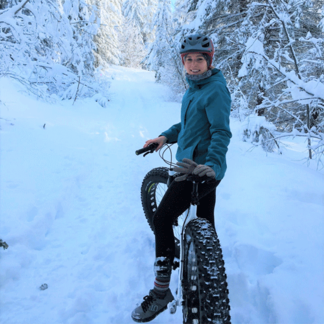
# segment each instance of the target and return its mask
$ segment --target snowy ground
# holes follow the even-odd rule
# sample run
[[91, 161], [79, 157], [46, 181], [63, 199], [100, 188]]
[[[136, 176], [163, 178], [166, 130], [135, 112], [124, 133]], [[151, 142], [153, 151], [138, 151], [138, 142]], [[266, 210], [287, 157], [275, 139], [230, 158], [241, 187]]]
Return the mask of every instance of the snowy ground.
[[[141, 301], [153, 284], [154, 238], [144, 218], [140, 202], [140, 187], [143, 177], [151, 168], [164, 165], [156, 153], [145, 158], [136, 156], [133, 151], [143, 146], [145, 140], [156, 136], [178, 121], [180, 104], [168, 101], [168, 89], [154, 82], [154, 73], [117, 67], [112, 67], [109, 72], [113, 77], [109, 108], [103, 108], [91, 100], [48, 104], [25, 95], [20, 85], [9, 79], [0, 79], [1, 138], [0, 237], [10, 245], [7, 250], [0, 250], [0, 324], [132, 324], [130, 314], [136, 303]], [[228, 172], [218, 188], [216, 212], [216, 225], [223, 248], [228, 276], [233, 323], [324, 324], [324, 258], [323, 254], [324, 240], [324, 175], [301, 161], [306, 155], [304, 143], [287, 142], [283, 155], [265, 153], [260, 147], [250, 151], [251, 145], [240, 140], [241, 125], [232, 119], [233, 138], [228, 155]], [[164, 312], [151, 323], [181, 323], [181, 309], [174, 315]], [[172, 282], [172, 289], [176, 288], [176, 275]], [[49, 289], [41, 290], [40, 286], [46, 283]]]

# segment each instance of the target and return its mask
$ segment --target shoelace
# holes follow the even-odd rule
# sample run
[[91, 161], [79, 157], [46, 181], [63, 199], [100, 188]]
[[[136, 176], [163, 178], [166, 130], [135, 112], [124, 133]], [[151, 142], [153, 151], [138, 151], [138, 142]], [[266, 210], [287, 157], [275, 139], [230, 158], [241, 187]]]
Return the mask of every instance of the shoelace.
[[154, 300], [155, 302], [155, 298], [153, 296], [149, 295], [146, 296], [142, 299], [144, 299], [144, 303], [143, 301], [141, 305], [142, 306], [144, 313], [148, 310], [149, 306], [153, 303]]

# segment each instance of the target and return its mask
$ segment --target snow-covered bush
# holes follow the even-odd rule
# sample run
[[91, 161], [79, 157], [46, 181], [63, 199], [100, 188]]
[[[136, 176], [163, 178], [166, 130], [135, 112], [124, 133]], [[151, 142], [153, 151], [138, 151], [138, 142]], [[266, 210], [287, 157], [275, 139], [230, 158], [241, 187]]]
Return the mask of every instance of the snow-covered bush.
[[276, 128], [274, 125], [267, 121], [264, 116], [258, 116], [254, 114], [249, 115], [242, 124], [243, 132], [243, 141], [247, 142], [247, 141], [255, 145], [261, 145], [264, 150], [268, 152], [273, 152], [276, 145], [278, 145], [273, 134], [275, 132]]

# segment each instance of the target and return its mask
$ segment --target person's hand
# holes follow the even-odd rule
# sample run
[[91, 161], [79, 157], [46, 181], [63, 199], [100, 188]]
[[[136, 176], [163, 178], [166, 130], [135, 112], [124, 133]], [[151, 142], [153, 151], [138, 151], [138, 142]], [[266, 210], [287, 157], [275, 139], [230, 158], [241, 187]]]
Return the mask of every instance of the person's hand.
[[156, 148], [155, 152], [156, 152], [166, 143], [167, 139], [165, 136], [160, 136], [160, 137], [153, 139], [149, 140], [148, 139], [145, 143], [143, 147], [145, 148], [151, 144], [156, 143], [160, 145]]
[[197, 175], [201, 177], [205, 175], [207, 175], [209, 177], [215, 178], [215, 173], [213, 169], [209, 166], [205, 165], [198, 165], [194, 170], [192, 173], [192, 174]]
[[192, 173], [197, 166], [197, 163], [189, 159], [185, 158], [181, 161], [183, 162], [177, 162], [176, 164], [182, 167], [174, 167], [173, 169], [175, 172], [184, 173], [184, 175], [177, 177], [174, 180], [177, 182], [183, 181], [187, 179], [188, 175], [192, 174]]

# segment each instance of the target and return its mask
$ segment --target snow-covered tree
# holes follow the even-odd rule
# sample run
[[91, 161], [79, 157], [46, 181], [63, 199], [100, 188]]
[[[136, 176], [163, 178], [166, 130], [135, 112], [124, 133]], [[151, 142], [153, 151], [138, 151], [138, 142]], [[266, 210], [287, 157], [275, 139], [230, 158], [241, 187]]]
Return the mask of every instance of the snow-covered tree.
[[[222, 70], [232, 94], [232, 114], [242, 119], [251, 114], [265, 117], [267, 121], [258, 120], [258, 131], [253, 134], [254, 141], [265, 139], [271, 144], [263, 146], [268, 150], [273, 150], [273, 133], [297, 131], [309, 137], [309, 145], [311, 136], [323, 144], [324, 90], [324, 64], [323, 57], [324, 43], [323, 2], [318, 0], [289, 0], [285, 1], [277, 0], [224, 0], [179, 0], [176, 2], [174, 31], [170, 31], [169, 48], [177, 49], [183, 36], [193, 33], [203, 33], [209, 35], [213, 40], [215, 47], [214, 65]], [[157, 55], [157, 50], [149, 55], [152, 68], [158, 71], [157, 80], [169, 80], [169, 84], [174, 82], [181, 86], [182, 80], [175, 74], [163, 68], [173, 60], [167, 55]], [[176, 60], [179, 56], [175, 49], [171, 58]], [[249, 136], [249, 129], [245, 133], [245, 138]]]
[[96, 7], [98, 11], [98, 16], [100, 20], [100, 27], [96, 36], [95, 37], [95, 41], [97, 48], [95, 53], [96, 59], [96, 66], [103, 65], [108, 63], [119, 64], [120, 62], [121, 49], [120, 48], [120, 37], [122, 26], [123, 17], [122, 16], [122, 5], [121, 0], [108, 0], [104, 1], [96, 0], [90, 0]]
[[156, 13], [153, 19], [153, 25], [155, 32], [155, 41], [152, 43], [145, 61], [149, 69], [156, 71], [156, 80], [169, 85], [173, 89], [175, 93], [182, 93], [182, 90], [186, 87], [181, 59], [178, 53], [179, 43], [174, 41], [174, 23], [171, 11], [171, 4], [169, 0], [160, 0], [158, 6]]
[[77, 74], [87, 75], [92, 73], [94, 68], [93, 64], [94, 60], [93, 51], [95, 48], [93, 40], [98, 28], [97, 13], [97, 7], [89, 7], [85, 1], [81, 0], [65, 0], [63, 7], [64, 13], [67, 17], [73, 33], [73, 38], [75, 42], [70, 43], [72, 56], [68, 66]]
[[152, 32], [151, 26], [152, 20], [157, 8], [157, 0], [125, 0], [123, 4], [123, 15], [127, 21], [131, 22], [132, 26], [135, 26], [136, 29], [139, 30], [142, 37], [143, 42], [145, 45], [150, 42], [154, 39], [154, 35]]
[[252, 3], [247, 10], [244, 20], [247, 25], [251, 25], [250, 32], [240, 39], [246, 45], [241, 59], [242, 65], [237, 75], [238, 81], [237, 85], [244, 96], [248, 110], [256, 113], [260, 116], [264, 116], [277, 127], [277, 131], [288, 132], [295, 130], [309, 137], [309, 146], [311, 142], [311, 136], [317, 140], [322, 140], [324, 109], [324, 73], [323, 56], [324, 44], [323, 33], [319, 27], [320, 19], [318, 2], [294, 1], [287, 2], [269, 1], [262, 3]]
[[94, 71], [94, 60], [93, 51], [94, 47], [93, 38], [97, 30], [95, 9], [90, 7], [83, 1], [79, 0], [75, 1], [65, 0], [63, 4], [57, 1], [43, 0], [39, 1], [33, 0], [27, 0], [23, 2], [15, 1], [7, 2], [4, 9], [0, 11], [0, 74], [13, 77], [21, 81], [32, 91], [38, 95], [44, 91], [50, 94], [57, 94], [63, 98], [81, 97], [82, 89], [90, 89], [90, 86], [83, 86], [86, 78], [92, 76]]
[[121, 43], [120, 41], [121, 57], [121, 61], [124, 66], [136, 68], [141, 67], [143, 59], [146, 54], [145, 48], [142, 36], [138, 26], [131, 20], [126, 20], [124, 17], [124, 21], [122, 25], [122, 32], [120, 35]]

